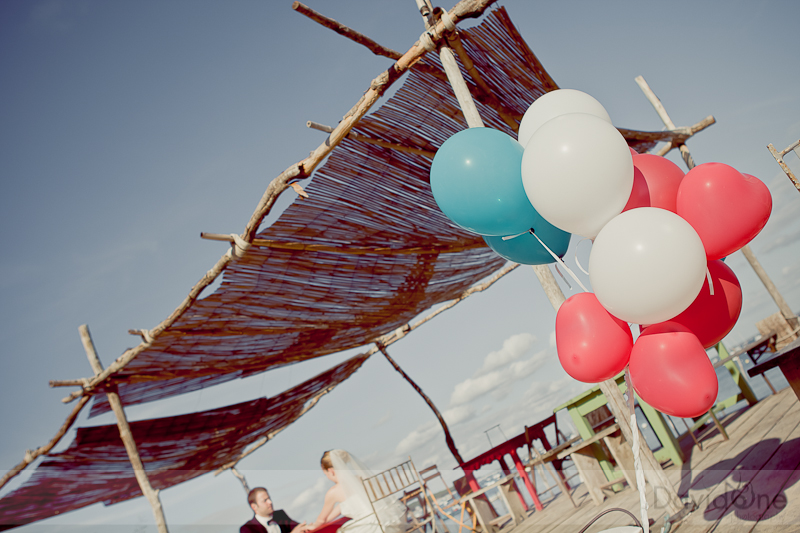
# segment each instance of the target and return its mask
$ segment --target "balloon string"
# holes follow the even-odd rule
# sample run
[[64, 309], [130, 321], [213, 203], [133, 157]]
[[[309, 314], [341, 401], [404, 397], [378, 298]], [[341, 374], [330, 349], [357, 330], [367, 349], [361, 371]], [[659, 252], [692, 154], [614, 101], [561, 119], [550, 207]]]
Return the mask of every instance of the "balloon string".
[[590, 240], [591, 242], [591, 239], [585, 237], [579, 241], [576, 245], [575, 255], [574, 256], [574, 260], [579, 269], [586, 275], [589, 275], [589, 272], [583, 268], [578, 259], [577, 252], [577, 248], [580, 244], [581, 243], [586, 240]]
[[531, 227], [530, 232], [548, 252], [555, 260], [559, 264], [563, 267], [583, 290], [585, 292], [590, 292], [582, 283], [567, 265], [537, 236], [534, 231]]
[[554, 264], [556, 272], [559, 274], [562, 279], [566, 284], [570, 290], [572, 290], [572, 286], [571, 285], [567, 279], [558, 267], [557, 263]]
[[640, 455], [640, 434], [636, 417], [634, 405], [634, 391], [631, 380], [629, 368], [625, 368], [625, 380], [628, 398], [627, 402], [630, 415], [630, 427], [632, 435], [632, 440], [631, 444], [634, 460], [636, 482], [639, 494], [640, 504], [640, 514], [643, 533], [649, 533], [649, 529], [648, 506], [646, 498], [645, 476]]
[[503, 236], [502, 239], [504, 241], [510, 240], [521, 236], [527, 234], [531, 230], [527, 230], [523, 232], [518, 234], [506, 236]]
[[711, 296], [714, 296], [714, 287], [713, 282], [710, 271], [707, 265], [707, 279], [709, 287], [709, 291]]

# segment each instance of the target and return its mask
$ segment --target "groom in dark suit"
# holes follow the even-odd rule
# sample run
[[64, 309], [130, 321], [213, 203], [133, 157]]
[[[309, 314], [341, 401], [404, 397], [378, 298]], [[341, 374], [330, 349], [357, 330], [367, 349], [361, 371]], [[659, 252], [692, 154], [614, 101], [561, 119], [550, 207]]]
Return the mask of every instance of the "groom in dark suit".
[[306, 528], [306, 522], [298, 523], [293, 520], [282, 510], [273, 510], [272, 502], [266, 489], [262, 487], [256, 487], [249, 492], [248, 497], [249, 504], [254, 513], [254, 517], [240, 528], [240, 533], [302, 533]]

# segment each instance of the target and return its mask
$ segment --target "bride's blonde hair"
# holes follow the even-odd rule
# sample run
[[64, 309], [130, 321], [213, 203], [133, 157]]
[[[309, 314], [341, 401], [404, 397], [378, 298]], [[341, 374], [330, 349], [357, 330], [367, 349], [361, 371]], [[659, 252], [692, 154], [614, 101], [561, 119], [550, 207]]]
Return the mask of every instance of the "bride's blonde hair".
[[323, 453], [320, 463], [323, 470], [328, 470], [334, 467], [333, 466], [331, 456], [332, 451], [339, 453], [342, 460], [345, 463], [349, 461], [349, 456], [347, 452], [343, 450], [328, 450]]

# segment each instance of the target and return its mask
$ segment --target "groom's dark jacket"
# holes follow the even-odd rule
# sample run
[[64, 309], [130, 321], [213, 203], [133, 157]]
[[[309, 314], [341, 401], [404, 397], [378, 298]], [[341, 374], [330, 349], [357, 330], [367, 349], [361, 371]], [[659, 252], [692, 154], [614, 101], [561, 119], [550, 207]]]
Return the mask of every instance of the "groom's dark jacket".
[[[293, 520], [282, 510], [274, 510], [272, 520], [276, 522], [280, 527], [281, 533], [289, 533], [299, 524]], [[244, 524], [240, 529], [240, 533], [267, 533], [267, 529], [258, 522], [254, 516], [251, 520]]]

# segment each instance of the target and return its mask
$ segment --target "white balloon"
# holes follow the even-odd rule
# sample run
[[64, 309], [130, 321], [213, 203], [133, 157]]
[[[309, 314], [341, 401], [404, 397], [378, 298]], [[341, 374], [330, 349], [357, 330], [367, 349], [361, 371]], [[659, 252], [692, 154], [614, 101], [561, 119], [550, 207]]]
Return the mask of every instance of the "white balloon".
[[604, 107], [595, 98], [584, 92], [572, 89], [559, 89], [547, 93], [535, 100], [529, 107], [522, 118], [518, 134], [518, 140], [524, 148], [537, 129], [546, 122], [560, 115], [571, 113], [584, 113], [593, 115], [606, 121], [611, 124], [611, 119]]
[[705, 281], [707, 265], [705, 251], [700, 237], [688, 222], [676, 214], [660, 208], [645, 207], [624, 212], [606, 224], [593, 243], [589, 261], [589, 276], [596, 297], [609, 313], [627, 322], [650, 325], [668, 320], [684, 311], [697, 297]]
[[556, 117], [538, 128], [526, 146], [522, 161], [522, 180], [527, 196], [538, 213], [553, 225], [565, 231], [590, 238], [595, 237], [606, 223], [622, 212], [629, 199], [633, 185], [633, 164], [630, 151], [624, 138], [609, 122], [590, 114], [574, 113]]

